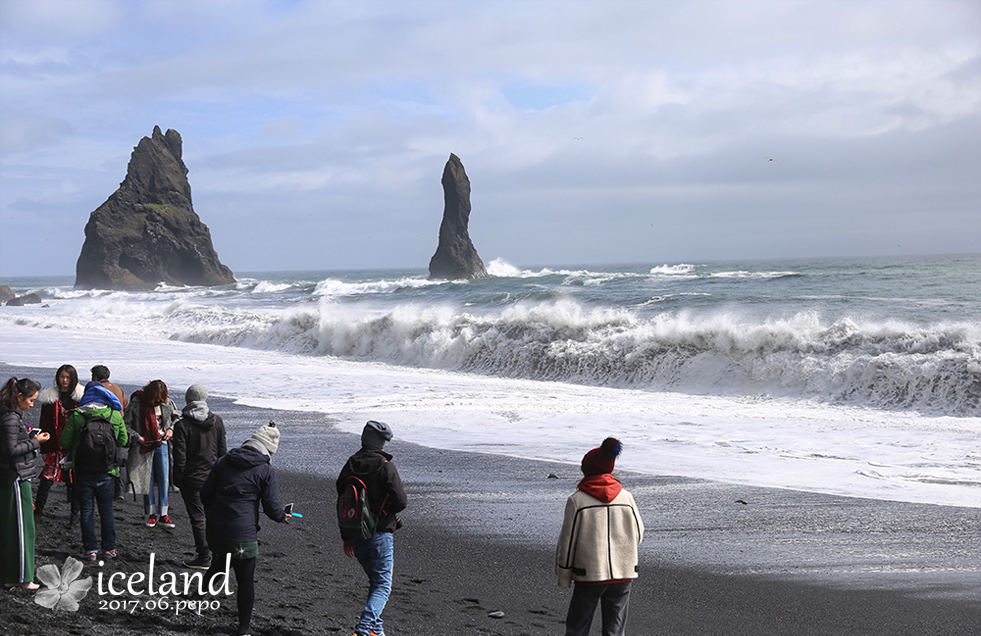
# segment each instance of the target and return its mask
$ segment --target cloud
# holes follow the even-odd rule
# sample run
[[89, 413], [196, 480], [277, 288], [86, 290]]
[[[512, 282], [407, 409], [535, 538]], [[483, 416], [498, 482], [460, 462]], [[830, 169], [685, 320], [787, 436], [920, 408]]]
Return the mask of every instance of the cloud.
[[[210, 226], [223, 259], [241, 267], [261, 250], [265, 266], [291, 270], [298, 254], [323, 255], [322, 241], [333, 242], [323, 266], [424, 266], [433, 245], [408, 245], [393, 229], [430, 238], [441, 211], [440, 173], [450, 151], [461, 156], [474, 185], [474, 235], [511, 262], [662, 259], [657, 249], [701, 259], [716, 255], [823, 254], [842, 249], [828, 228], [852, 228], [855, 249], [876, 244], [875, 223], [887, 224], [914, 251], [932, 251], [945, 243], [917, 225], [930, 213], [952, 223], [949, 250], [978, 249], [973, 225], [956, 211], [981, 207], [975, 176], [981, 169], [981, 8], [974, 2], [561, 2], [430, 2], [207, 2], [80, 2], [90, 11], [51, 2], [0, 3], [0, 222], [31, 215], [55, 227], [76, 228], [119, 185], [132, 147], [156, 125], [180, 131], [197, 211]], [[43, 261], [6, 232], [0, 238], [0, 273], [72, 270], [77, 249]], [[240, 225], [261, 226], [270, 210], [298, 225], [257, 237], [242, 234]], [[669, 242], [657, 243], [637, 231], [653, 213]], [[342, 230], [376, 241], [377, 250], [345, 249]], [[514, 225], [528, 226], [535, 241], [514, 234]], [[304, 256], [303, 268], [316, 268], [316, 256]], [[79, 20], [79, 29], [66, 29], [66, 17]], [[726, 243], [725, 236], [745, 236], [747, 241]]]
[[33, 38], [46, 39], [87, 37], [96, 34], [105, 33], [121, 26], [129, 3], [124, 0], [32, 0], [28, 2], [3, 2], [0, 6], [0, 19], [4, 24], [4, 30]]
[[41, 115], [33, 115], [26, 113], [14, 113], [6, 117], [4, 123], [0, 128], [0, 153], [29, 153], [41, 148], [59, 145], [65, 138], [74, 134], [75, 130], [67, 121], [56, 117]]

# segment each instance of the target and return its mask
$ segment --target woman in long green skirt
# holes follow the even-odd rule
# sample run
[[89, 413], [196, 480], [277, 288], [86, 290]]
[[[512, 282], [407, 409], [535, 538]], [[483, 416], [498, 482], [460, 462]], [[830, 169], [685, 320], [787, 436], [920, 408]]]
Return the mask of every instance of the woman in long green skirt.
[[23, 414], [32, 407], [40, 389], [38, 384], [29, 379], [10, 378], [0, 390], [0, 576], [5, 587], [20, 587], [33, 590], [39, 587], [34, 581], [35, 528], [30, 480], [36, 476], [37, 468], [36, 462], [41, 444], [49, 439], [49, 433], [30, 434], [31, 429], [23, 424]]

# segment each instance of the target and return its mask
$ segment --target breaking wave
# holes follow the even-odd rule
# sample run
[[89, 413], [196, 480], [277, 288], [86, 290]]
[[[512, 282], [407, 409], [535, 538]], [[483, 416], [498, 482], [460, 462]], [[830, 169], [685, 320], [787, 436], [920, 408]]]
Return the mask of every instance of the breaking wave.
[[[972, 416], [981, 415], [981, 323], [976, 317], [974, 261], [966, 261], [962, 282], [954, 259], [938, 279], [925, 263], [913, 262], [900, 275], [869, 273], [869, 267], [793, 264], [657, 265], [604, 271], [570, 268], [519, 269], [498, 258], [487, 265], [494, 278], [477, 281], [432, 282], [419, 273], [300, 273], [268, 279], [243, 278], [233, 285], [211, 288], [168, 288], [136, 293], [76, 290], [60, 284], [37, 288], [45, 306], [0, 312], [0, 321], [45, 328], [116, 331], [138, 338], [160, 338], [427, 368], [588, 385], [712, 395], [806, 399], [879, 408], [914, 409], [933, 414]], [[915, 267], [927, 268], [919, 283], [926, 290], [939, 279], [945, 286], [929, 294], [915, 289]]]
[[443, 307], [404, 305], [383, 312], [361, 312], [323, 300], [316, 309], [307, 308], [278, 314], [221, 311], [191, 306], [178, 308], [166, 318], [173, 338], [193, 342], [283, 350], [289, 352], [501, 376], [584, 384], [724, 395], [760, 395], [803, 398], [887, 408], [915, 409], [951, 415], [978, 415], [981, 410], [981, 327], [973, 323], [952, 323], [921, 327], [894, 322], [871, 323], [843, 319], [828, 325], [812, 314], [801, 314], [789, 319], [755, 322], [724, 312], [698, 317], [682, 311], [643, 319], [626, 310], [587, 310], [572, 301], [514, 305], [499, 311], [480, 315]]

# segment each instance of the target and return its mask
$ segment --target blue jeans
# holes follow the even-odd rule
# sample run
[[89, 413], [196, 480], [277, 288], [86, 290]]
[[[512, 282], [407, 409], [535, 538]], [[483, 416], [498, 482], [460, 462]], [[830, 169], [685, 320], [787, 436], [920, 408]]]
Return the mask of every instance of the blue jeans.
[[[167, 442], [163, 442], [159, 447], [153, 450], [151, 477], [147, 499], [150, 514], [166, 515], [165, 509], [169, 506], [169, 451]], [[159, 494], [159, 502], [155, 496]]]
[[383, 633], [383, 623], [381, 615], [391, 591], [394, 554], [394, 540], [392, 532], [378, 532], [371, 540], [354, 540], [354, 553], [369, 579], [369, 592], [365, 607], [355, 628], [356, 634], [365, 635], [372, 631], [378, 634]]
[[82, 534], [83, 552], [89, 552], [96, 551], [98, 547], [95, 531], [94, 509], [97, 502], [100, 516], [102, 547], [103, 551], [114, 550], [116, 545], [116, 536], [114, 522], [113, 502], [115, 494], [115, 483], [112, 475], [105, 473], [85, 473], [75, 472], [75, 487], [79, 504]]

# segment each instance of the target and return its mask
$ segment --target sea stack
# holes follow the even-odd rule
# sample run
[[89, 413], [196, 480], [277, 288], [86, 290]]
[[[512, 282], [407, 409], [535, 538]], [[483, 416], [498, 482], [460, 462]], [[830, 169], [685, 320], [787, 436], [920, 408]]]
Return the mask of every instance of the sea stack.
[[460, 158], [451, 153], [444, 169], [441, 181], [444, 189], [444, 211], [439, 233], [439, 240], [437, 249], [429, 264], [430, 280], [451, 280], [487, 278], [488, 274], [469, 236], [468, 227], [471, 208], [470, 196], [471, 186]]
[[115, 192], [91, 214], [85, 228], [85, 241], [77, 262], [75, 288], [88, 289], [137, 290], [154, 289], [158, 284], [216, 286], [235, 282], [232, 271], [221, 263], [213, 246], [209, 229], [193, 210], [186, 166], [182, 160], [182, 139], [178, 132], [171, 129], [164, 133], [155, 125], [152, 136], [141, 139], [131, 155], [126, 177]]

